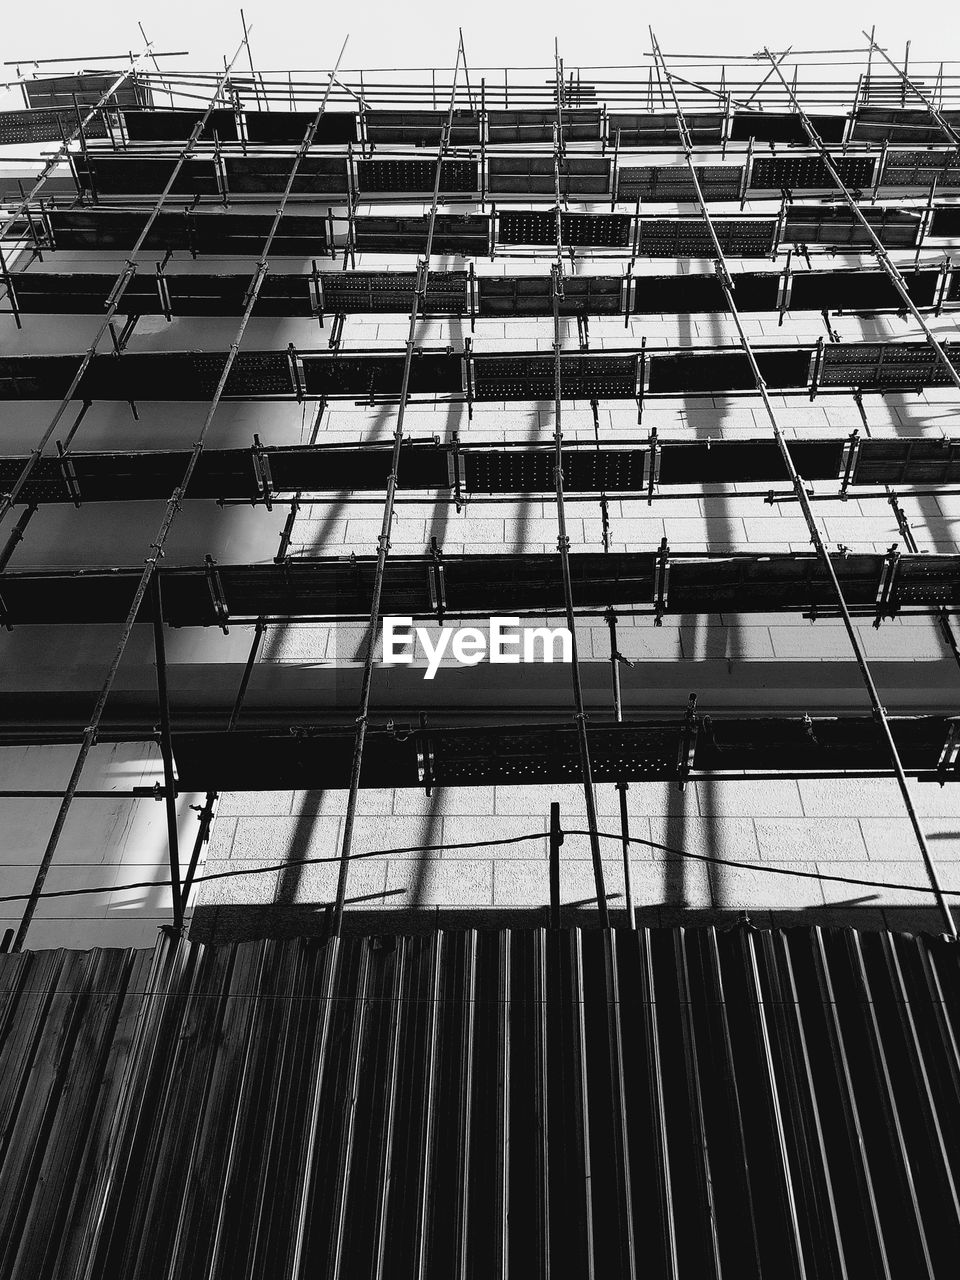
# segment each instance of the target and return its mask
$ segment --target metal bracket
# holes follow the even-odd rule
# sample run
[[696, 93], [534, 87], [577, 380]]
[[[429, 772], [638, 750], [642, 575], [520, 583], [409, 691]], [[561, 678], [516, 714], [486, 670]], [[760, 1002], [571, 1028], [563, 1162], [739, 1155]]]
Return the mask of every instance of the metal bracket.
[[417, 765], [419, 779], [423, 784], [427, 798], [431, 795], [434, 777], [433, 768], [433, 752], [430, 739], [426, 729], [425, 716], [421, 712], [420, 719], [421, 732], [417, 736]]
[[897, 545], [893, 544], [887, 551], [881, 572], [876, 599], [874, 626], [878, 629], [883, 618], [893, 616], [897, 609], [891, 605], [892, 594], [898, 566], [901, 555]]
[[168, 282], [166, 278], [161, 263], [156, 263], [156, 281], [160, 304], [162, 312], [167, 322], [172, 322], [173, 317], [172, 310], [172, 303], [169, 292]]
[[678, 771], [678, 789], [683, 792], [693, 766], [699, 731], [699, 717], [696, 711], [697, 694], [690, 693], [681, 731], [677, 765]]
[[429, 575], [429, 585], [431, 606], [436, 610], [438, 623], [443, 624], [446, 607], [445, 581], [443, 559], [443, 553], [439, 546], [437, 538], [431, 537], [430, 551], [432, 562]]
[[646, 336], [641, 337], [641, 348], [638, 365], [637, 403], [638, 409], [638, 426], [642, 421], [642, 416], [645, 390], [648, 377], [648, 366], [646, 350]]
[[459, 431], [452, 434], [451, 449], [447, 452], [448, 472], [448, 481], [454, 493], [457, 514], [461, 512], [464, 502], [463, 489], [466, 484], [465, 460], [461, 452]]
[[819, 381], [823, 365], [824, 357], [824, 341], [821, 336], [817, 341], [813, 367], [809, 397], [811, 402], [814, 400], [819, 389]]
[[214, 558], [207, 553], [204, 562], [207, 582], [216, 623], [222, 630], [224, 635], [228, 634], [229, 611], [221, 579]]
[[654, 588], [655, 626], [661, 626], [663, 615], [667, 607], [670, 568], [669, 553], [667, 538], [663, 536], [657, 553], [654, 576]]
[[70, 498], [77, 509], [81, 507], [81, 494], [73, 462], [67, 454], [61, 442], [57, 440], [56, 445], [58, 453], [61, 473]]
[[264, 449], [258, 434], [254, 434], [254, 444], [252, 448], [252, 459], [255, 483], [257, 488], [257, 497], [262, 498], [268, 510], [272, 510], [272, 500], [274, 489], [269, 456]]
[[300, 357], [293, 343], [289, 343], [287, 353], [288, 367], [290, 375], [292, 388], [298, 402], [302, 402], [304, 398], [304, 369], [302, 357]]
[[471, 338], [467, 335], [464, 339], [464, 346], [462, 364], [462, 383], [468, 407], [468, 422], [472, 421], [473, 413], [474, 394], [472, 372], [472, 359], [473, 343]]
[[841, 480], [840, 497], [845, 501], [847, 497], [847, 492], [857, 465], [858, 464], [862, 440], [858, 429], [854, 429], [845, 443], [841, 459]]
[[648, 505], [652, 505], [653, 496], [659, 483], [662, 453], [662, 447], [659, 443], [657, 429], [653, 428], [650, 433], [648, 441], [648, 449], [643, 452], [643, 464], [642, 487], [646, 491]]
[[791, 247], [787, 252], [784, 268], [778, 284], [777, 310], [779, 314], [778, 327], [782, 326], [786, 313], [789, 309], [792, 292], [793, 276], [791, 269], [791, 261], [793, 251]]
[[3, 597], [2, 593], [0, 593], [0, 627], [9, 632], [12, 632], [13, 626], [9, 619], [9, 612]]
[[321, 326], [325, 308], [322, 278], [317, 266], [315, 258], [312, 262], [312, 269], [308, 281], [310, 293], [312, 313], [320, 320]]

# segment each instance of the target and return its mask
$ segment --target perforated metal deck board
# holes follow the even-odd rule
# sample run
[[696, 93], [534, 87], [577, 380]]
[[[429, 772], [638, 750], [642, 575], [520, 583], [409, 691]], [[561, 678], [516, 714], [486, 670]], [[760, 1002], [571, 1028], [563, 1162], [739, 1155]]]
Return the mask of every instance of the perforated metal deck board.
[[[665, 166], [626, 166], [619, 168], [617, 176], [617, 200], [643, 200], [669, 202], [695, 202], [697, 197], [687, 165], [669, 165]], [[734, 165], [697, 165], [696, 174], [706, 200], [739, 200], [743, 181], [743, 167]]]
[[928, 191], [935, 180], [937, 190], [948, 190], [960, 187], [960, 163], [955, 149], [932, 150], [892, 150], [887, 153], [881, 176], [881, 185], [889, 187], [918, 187]]
[[500, 211], [497, 216], [497, 238], [500, 243], [516, 245], [546, 245], [555, 243], [557, 234], [555, 213], [551, 211]]
[[[436, 162], [431, 160], [389, 159], [370, 159], [355, 161], [359, 191], [363, 193], [414, 192], [432, 192], [436, 179]], [[471, 192], [479, 190], [479, 170], [477, 162], [465, 160], [442, 161], [440, 173], [440, 188], [441, 193], [460, 192]]]
[[[326, 272], [321, 278], [324, 311], [350, 314], [363, 313], [410, 313], [418, 273], [410, 272]], [[420, 309], [426, 314], [465, 314], [468, 309], [466, 272], [429, 272], [426, 293]]]
[[[716, 257], [715, 250], [706, 223], [687, 219], [653, 219], [640, 217], [639, 251], [642, 256], [655, 257]], [[745, 257], [767, 257], [773, 252], [777, 223], [773, 219], [739, 219], [714, 219], [714, 226], [720, 245], [726, 255]]]
[[[950, 384], [950, 378], [934, 351], [925, 343], [831, 343], [824, 346], [819, 382], [825, 386], [848, 386], [885, 388], [937, 386]], [[954, 368], [960, 368], [960, 342], [944, 342], [943, 347]]]
[[[553, 399], [555, 390], [553, 356], [518, 355], [476, 355], [473, 360], [475, 395], [478, 400]], [[637, 390], [638, 356], [586, 355], [571, 354], [561, 356], [561, 394], [563, 398], [633, 398]]]
[[[50, 141], [60, 141], [64, 135], [69, 136], [77, 126], [76, 112], [72, 107], [58, 110], [29, 109], [0, 112], [0, 145], [27, 144]], [[84, 135], [87, 139], [102, 138], [108, 134], [101, 114], [97, 114], [84, 128]]]
[[[820, 156], [808, 157], [755, 157], [750, 171], [749, 186], [751, 190], [774, 190], [833, 189], [836, 185]], [[837, 157], [833, 162], [843, 185], [852, 190], [861, 190], [872, 186], [877, 161], [867, 157]]]
[[[555, 489], [554, 471], [555, 463], [553, 449], [509, 449], [468, 450], [462, 454], [465, 472], [465, 488], [472, 492], [499, 493], [548, 493]], [[646, 451], [642, 449], [622, 450], [585, 448], [564, 450], [562, 457], [563, 488], [568, 492], [611, 492], [640, 489], [643, 481]]]

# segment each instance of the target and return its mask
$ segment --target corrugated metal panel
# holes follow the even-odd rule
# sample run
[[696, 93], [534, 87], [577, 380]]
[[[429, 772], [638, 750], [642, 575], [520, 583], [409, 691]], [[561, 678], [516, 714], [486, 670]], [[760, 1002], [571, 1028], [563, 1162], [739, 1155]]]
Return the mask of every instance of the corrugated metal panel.
[[502, 1277], [953, 1277], [960, 1236], [957, 1176], [960, 1171], [960, 949], [944, 939], [852, 931], [674, 929], [637, 931], [470, 931], [369, 939], [268, 941], [215, 948], [163, 941], [156, 952], [30, 952], [0, 960], [0, 1273], [21, 1280], [91, 1277]]

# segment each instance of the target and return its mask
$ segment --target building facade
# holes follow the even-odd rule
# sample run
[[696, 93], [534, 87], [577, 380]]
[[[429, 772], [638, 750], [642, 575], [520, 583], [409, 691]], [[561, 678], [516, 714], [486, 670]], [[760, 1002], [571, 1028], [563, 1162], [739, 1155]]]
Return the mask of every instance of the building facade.
[[[658, 53], [632, 78], [556, 69], [537, 88], [514, 73], [472, 72], [463, 59], [426, 85], [368, 71], [288, 78], [133, 69], [23, 80], [24, 106], [5, 115], [4, 499], [4, 855], [9, 896], [30, 895], [47, 860], [43, 892], [98, 891], [35, 899], [32, 945], [144, 945], [171, 915], [170, 838], [196, 936], [326, 927], [351, 810], [346, 916], [545, 911], [550, 903], [550, 803], [560, 802], [560, 901], [576, 920], [595, 917], [601, 891], [620, 920], [629, 900], [650, 923], [688, 913], [799, 913], [878, 924], [936, 919], [923, 847], [949, 889], [956, 855], [952, 720], [959, 674], [949, 609], [956, 596], [954, 470], [957, 124], [949, 78], [912, 75], [874, 49], [850, 83], [770, 58], [696, 86]], [[578, 662], [464, 665], [447, 652], [429, 681], [422, 650], [411, 665], [382, 664], [381, 619], [407, 616], [429, 631], [516, 616], [521, 630], [574, 616]], [[154, 624], [158, 586], [176, 816], [166, 799]], [[366, 674], [369, 680], [361, 785], [352, 803], [349, 785]], [[90, 752], [52, 852], [48, 846], [79, 749]], [[23, 148], [56, 152], [64, 153], [35, 192]], [[373, 595], [380, 580], [372, 666], [366, 660]], [[916, 824], [892, 770], [905, 768]], [[24, 899], [9, 902], [8, 927], [19, 929]], [[395, 493], [386, 492], [399, 430]]]

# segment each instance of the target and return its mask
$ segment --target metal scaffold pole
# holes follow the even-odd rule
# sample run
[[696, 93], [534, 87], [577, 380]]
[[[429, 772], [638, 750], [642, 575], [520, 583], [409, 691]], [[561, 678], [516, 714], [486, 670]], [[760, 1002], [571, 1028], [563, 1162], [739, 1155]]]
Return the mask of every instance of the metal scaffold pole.
[[[153, 541], [124, 623], [120, 637], [89, 723], [84, 731], [78, 753], [14, 941], [14, 950], [21, 949], [41, 895], [48, 872], [62, 835], [67, 816], [85, 764], [93, 745], [128, 642], [164, 551], [164, 546], [172, 524], [182, 505], [204, 446], [205, 438], [221, 401], [229, 377], [268, 270], [269, 255], [300, 167], [312, 144], [324, 112], [333, 81], [332, 72], [321, 105], [307, 130], [294, 161], [247, 292], [237, 334], [228, 352], [209, 408], [181, 480], [168, 501], [162, 521]], [[336, 63], [338, 68], [346, 46], [345, 40]], [[175, 910], [182, 905], [175, 900]]]
[[[810, 539], [825, 569], [878, 726], [881, 732], [926, 871], [932, 892], [948, 935], [958, 937], [958, 931], [940, 882], [880, 695], [850, 613], [829, 552], [815, 516], [804, 484], [797, 470], [734, 299], [733, 284], [695, 168], [689, 132], [668, 71], [652, 31], [653, 50], [671, 91], [681, 140], [697, 199], [716, 252], [715, 269], [744, 352], [809, 532]], [[815, 136], [789, 87], [792, 99], [810, 135]], [[774, 69], [786, 86], [774, 57], [768, 54]], [[833, 170], [838, 185], [842, 185]]]
[[560, 169], [563, 148], [562, 89], [559, 55], [555, 49], [557, 119], [554, 126], [554, 169], [556, 236], [556, 260], [552, 269], [552, 295], [554, 374], [554, 473], [559, 553], [563, 586], [566, 623], [571, 640], [571, 670], [579, 751], [598, 910], [601, 927], [609, 928], [609, 916], [598, 827], [596, 804], [582, 687], [570, 565], [570, 540], [567, 532], [563, 483], [562, 374], [561, 359], [562, 339], [559, 304], [563, 294], [562, 224]]
[[341, 932], [359, 792], [365, 742], [368, 727], [375, 645], [380, 619], [382, 589], [390, 543], [399, 470], [404, 421], [414, 354], [417, 347], [416, 332], [421, 302], [426, 300], [430, 264], [440, 193], [443, 160], [449, 146], [461, 64], [462, 36], [453, 72], [453, 81], [446, 121], [441, 135], [435, 167], [434, 183], [424, 255], [418, 262], [402, 374], [397, 417], [372, 589], [367, 648], [364, 661], [339, 865], [336, 892], [331, 921], [331, 937], [338, 937]]

